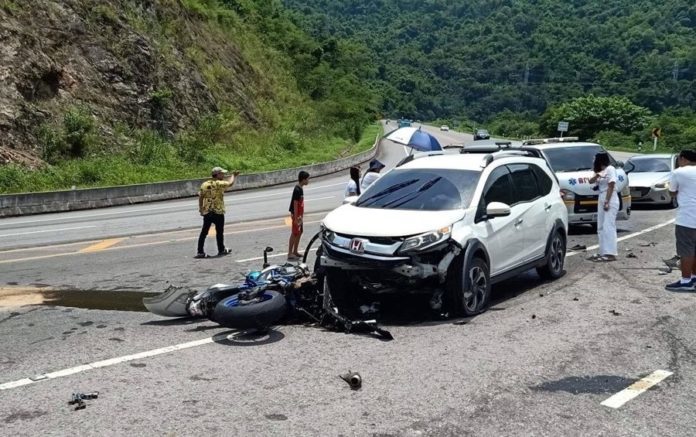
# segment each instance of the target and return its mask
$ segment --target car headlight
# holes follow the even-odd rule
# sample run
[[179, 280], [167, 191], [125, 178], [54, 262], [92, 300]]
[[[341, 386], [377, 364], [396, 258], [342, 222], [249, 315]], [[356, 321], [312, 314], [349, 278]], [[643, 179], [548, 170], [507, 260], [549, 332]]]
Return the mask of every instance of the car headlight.
[[669, 188], [669, 182], [667, 181], [659, 183], [658, 183], [653, 186], [658, 189], [662, 189]]
[[570, 201], [574, 201], [575, 199], [576, 194], [573, 191], [569, 190], [562, 189], [561, 192], [561, 197], [563, 198], [564, 202], [565, 200]]
[[421, 251], [434, 246], [450, 238], [451, 234], [451, 225], [440, 229], [415, 236], [407, 238], [402, 244], [399, 249], [399, 252], [406, 252]]

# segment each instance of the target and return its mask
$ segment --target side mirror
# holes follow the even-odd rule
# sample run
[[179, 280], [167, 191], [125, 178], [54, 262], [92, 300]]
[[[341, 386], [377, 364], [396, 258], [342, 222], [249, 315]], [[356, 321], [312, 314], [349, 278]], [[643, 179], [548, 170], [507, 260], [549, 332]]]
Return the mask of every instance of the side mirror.
[[624, 168], [625, 166], [624, 162], [622, 161], [616, 161], [616, 167], [619, 168]]
[[511, 215], [511, 209], [509, 205], [499, 202], [492, 202], [487, 205], [486, 211], [486, 215], [489, 219], [497, 217], [503, 217]]
[[629, 162], [628, 162], [623, 165], [623, 167], [626, 174], [627, 174], [635, 170], [635, 166], [633, 163]]
[[343, 204], [349, 204], [354, 205], [357, 201], [359, 198], [359, 196], [348, 196], [350, 197], [346, 197], [343, 201]]

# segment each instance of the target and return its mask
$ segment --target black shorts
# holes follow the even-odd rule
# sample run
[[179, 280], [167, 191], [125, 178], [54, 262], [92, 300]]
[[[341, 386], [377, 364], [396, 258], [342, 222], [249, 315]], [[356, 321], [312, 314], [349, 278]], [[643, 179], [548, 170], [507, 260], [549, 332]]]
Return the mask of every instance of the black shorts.
[[675, 226], [676, 247], [677, 255], [681, 257], [692, 257], [696, 256], [696, 229], [677, 225]]

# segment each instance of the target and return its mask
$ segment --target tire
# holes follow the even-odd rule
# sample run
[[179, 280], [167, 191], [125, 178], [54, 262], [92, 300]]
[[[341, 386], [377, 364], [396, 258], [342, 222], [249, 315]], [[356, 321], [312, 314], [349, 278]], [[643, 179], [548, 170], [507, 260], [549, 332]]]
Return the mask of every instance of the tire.
[[484, 312], [487, 308], [491, 292], [491, 288], [489, 267], [485, 260], [479, 257], [474, 257], [467, 266], [464, 265], [464, 257], [460, 256], [453, 262], [453, 266], [447, 276], [446, 291], [446, 302], [452, 316], [473, 316]]
[[597, 233], [598, 229], [598, 223], [593, 223], [589, 226], [591, 226], [591, 229], [593, 233]]
[[537, 273], [544, 279], [559, 279], [563, 274], [564, 263], [566, 251], [566, 244], [564, 239], [562, 233], [557, 230], [551, 235], [546, 251], [545, 263], [543, 266], [537, 267]]
[[231, 328], [240, 329], [266, 328], [278, 322], [287, 312], [287, 304], [284, 296], [276, 291], [266, 290], [263, 294], [263, 299], [258, 301], [241, 304], [237, 295], [231, 296], [219, 302], [216, 306], [210, 318], [213, 321], [223, 326]]

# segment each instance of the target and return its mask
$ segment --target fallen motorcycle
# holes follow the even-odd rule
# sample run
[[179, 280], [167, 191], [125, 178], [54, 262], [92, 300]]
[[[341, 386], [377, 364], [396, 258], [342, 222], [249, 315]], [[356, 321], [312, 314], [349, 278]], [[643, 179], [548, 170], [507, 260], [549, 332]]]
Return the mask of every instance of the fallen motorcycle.
[[283, 319], [307, 321], [347, 332], [369, 332], [374, 333], [385, 339], [394, 339], [389, 332], [379, 327], [375, 320], [353, 320], [345, 317], [335, 304], [317, 261], [312, 272], [305, 263], [312, 244], [317, 240], [318, 234], [311, 239], [301, 263], [295, 264], [269, 265], [268, 255], [274, 248], [266, 247], [263, 252], [264, 263], [262, 270], [247, 274], [243, 283], [238, 285], [216, 284], [202, 291], [196, 291], [172, 286], [161, 295], [143, 298], [143, 304], [152, 313], [167, 317], [205, 317], [225, 327], [244, 330], [251, 329], [263, 330], [277, 323]]

